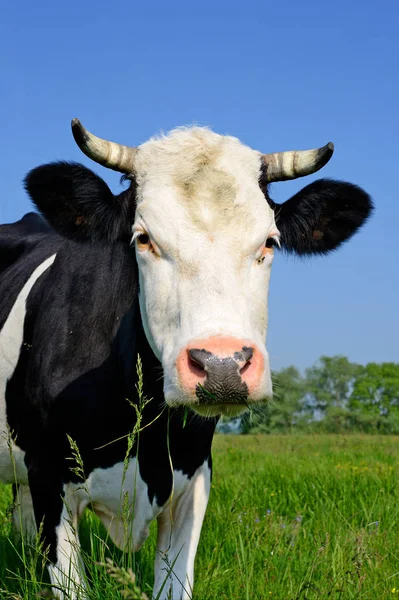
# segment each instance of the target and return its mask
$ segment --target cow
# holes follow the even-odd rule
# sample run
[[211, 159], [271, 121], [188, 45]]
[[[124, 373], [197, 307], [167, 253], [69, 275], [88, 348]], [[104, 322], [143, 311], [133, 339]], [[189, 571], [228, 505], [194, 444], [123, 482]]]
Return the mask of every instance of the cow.
[[[233, 138], [199, 127], [179, 128], [134, 148], [95, 137], [76, 118], [71, 122], [74, 138], [83, 153], [102, 166], [122, 173], [127, 185], [115, 196], [101, 177], [79, 163], [58, 162], [37, 167], [25, 177], [25, 187], [38, 212], [28, 213], [18, 222], [0, 227], [0, 479], [17, 485], [19, 503], [14, 520], [21, 529], [31, 533], [40, 527], [55, 595], [59, 598], [85, 598], [85, 575], [79, 551], [78, 523], [87, 506], [99, 517], [116, 546], [126, 551], [137, 551], [148, 535], [150, 523], [156, 519], [158, 526], [153, 598], [191, 599], [194, 576], [194, 561], [211, 485], [211, 445], [219, 415], [234, 416], [273, 397], [270, 370], [266, 347], [268, 288], [274, 252], [280, 250], [302, 256], [328, 254], [350, 238], [367, 219], [373, 209], [369, 194], [351, 183], [325, 179], [315, 180], [281, 205], [270, 198], [269, 183], [310, 175], [324, 166], [334, 153], [332, 143], [314, 150], [261, 154]], [[144, 392], [137, 388], [137, 363], [141, 364]]]

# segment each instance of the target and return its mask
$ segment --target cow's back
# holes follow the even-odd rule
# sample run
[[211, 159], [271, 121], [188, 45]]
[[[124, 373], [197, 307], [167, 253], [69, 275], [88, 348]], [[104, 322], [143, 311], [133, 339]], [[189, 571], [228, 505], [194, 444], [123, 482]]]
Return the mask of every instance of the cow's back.
[[44, 220], [37, 213], [28, 213], [21, 220], [11, 224], [0, 225], [0, 331], [21, 289], [35, 269], [47, 258], [56, 252], [62, 242], [62, 238], [54, 232]]

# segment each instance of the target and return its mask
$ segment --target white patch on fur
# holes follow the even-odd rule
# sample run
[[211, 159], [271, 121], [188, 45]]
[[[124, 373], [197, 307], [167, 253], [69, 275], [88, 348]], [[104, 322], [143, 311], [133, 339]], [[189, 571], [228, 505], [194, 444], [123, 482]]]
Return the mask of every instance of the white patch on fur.
[[190, 480], [181, 472], [174, 472], [175, 483], [174, 492], [170, 502], [164, 509], [158, 518], [158, 529], [157, 552], [155, 563], [155, 580], [153, 596], [157, 597], [160, 592], [159, 600], [167, 600], [171, 598], [175, 600], [190, 600], [192, 596], [192, 591], [194, 579], [194, 562], [209, 496], [210, 488], [210, 470], [207, 461], [197, 471]]
[[[150, 523], [162, 510], [155, 501], [151, 504], [148, 498], [148, 488], [140, 475], [136, 458], [131, 458], [124, 474], [124, 463], [118, 463], [106, 469], [98, 468], [93, 471], [85, 482], [74, 484], [70, 483], [64, 486], [65, 497], [63, 510], [60, 523], [56, 529], [57, 543], [57, 563], [49, 567], [51, 582], [67, 589], [72, 598], [76, 598], [85, 587], [84, 574], [80, 552], [80, 545], [78, 535], [78, 523], [86, 507], [91, 504], [93, 509], [104, 525], [112, 541], [123, 551], [137, 551], [148, 536]], [[64, 598], [64, 594], [58, 593], [60, 599]]]
[[[140, 475], [137, 459], [131, 458], [124, 476], [124, 463], [118, 463], [107, 469], [95, 469], [90, 475], [85, 485], [94, 510], [104, 525], [114, 543], [121, 549], [127, 551], [138, 551], [149, 534], [149, 526], [152, 520], [157, 517], [162, 508], [158, 506], [155, 497], [151, 504], [148, 497], [148, 487]], [[124, 502], [127, 507], [127, 514], [122, 513]]]
[[137, 252], [140, 282], [140, 304], [144, 328], [151, 347], [162, 363], [164, 371], [164, 391], [167, 402], [186, 401], [177, 379], [176, 359], [180, 350], [193, 340], [220, 335], [253, 341], [263, 353], [265, 368], [262, 379], [249, 401], [259, 401], [271, 396], [271, 379], [266, 345], [268, 289], [273, 252], [259, 265], [259, 250], [272, 232], [276, 232], [274, 214], [259, 187], [260, 154], [243, 145], [237, 138], [219, 135], [203, 128], [176, 129], [163, 138], [153, 139], [139, 147], [136, 158], [137, 176], [137, 211], [133, 230], [145, 230], [159, 249], [159, 256], [149, 251]]
[[60, 522], [56, 529], [57, 551], [57, 560], [56, 564], [49, 564], [48, 568], [51, 582], [54, 586], [53, 591], [54, 596], [60, 600], [69, 599], [74, 600], [84, 597], [84, 591], [86, 587], [84, 566], [80, 552], [80, 544], [78, 534], [78, 524], [84, 510], [88, 503], [87, 496], [80, 486], [75, 484], [66, 484], [64, 487], [64, 503]]
[[[164, 572], [166, 551], [169, 558], [177, 555], [180, 544], [184, 546], [169, 581], [180, 594], [182, 588], [175, 582], [182, 578], [185, 588], [193, 585], [193, 564], [209, 493], [210, 481], [210, 471], [206, 462], [190, 480], [182, 472], [174, 471], [174, 481], [172, 497], [165, 507], [159, 507], [155, 500], [150, 504], [148, 497], [148, 488], [139, 473], [137, 460], [133, 457], [129, 462], [125, 475], [123, 462], [106, 469], [95, 469], [84, 483], [76, 484], [68, 484], [64, 486], [64, 503], [60, 524], [56, 527], [57, 549], [57, 563], [49, 567], [51, 581], [53, 585], [63, 587], [73, 599], [83, 596], [86, 584], [80, 551], [78, 532], [79, 521], [86, 507], [90, 504], [106, 528], [113, 542], [124, 551], [137, 551], [148, 536], [150, 522], [162, 513], [164, 526], [160, 528], [158, 547], [162, 552], [163, 559], [157, 553], [156, 566], [156, 577], [165, 579], [168, 571]], [[68, 597], [61, 592], [53, 591], [58, 599], [63, 600]], [[170, 509], [174, 515], [174, 523], [170, 522]], [[128, 507], [127, 515], [123, 515], [124, 505]]]
[[56, 254], [48, 258], [35, 269], [21, 290], [0, 333], [0, 478], [3, 482], [10, 483], [18, 482], [27, 485], [28, 483], [27, 472], [24, 461], [24, 453], [15, 443], [11, 442], [12, 456], [10, 456], [9, 443], [9, 433], [7, 427], [5, 394], [8, 380], [12, 377], [18, 362], [23, 341], [24, 324], [26, 312], [26, 301], [33, 286], [45, 270], [49, 268], [54, 261]]

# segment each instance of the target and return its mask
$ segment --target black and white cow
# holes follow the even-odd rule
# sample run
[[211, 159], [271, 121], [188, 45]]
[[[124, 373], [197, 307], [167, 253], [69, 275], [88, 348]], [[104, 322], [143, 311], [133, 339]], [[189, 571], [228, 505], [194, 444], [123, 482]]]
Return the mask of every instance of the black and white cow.
[[[70, 598], [84, 597], [84, 573], [79, 555], [78, 521], [89, 503], [119, 548], [135, 550], [142, 546], [152, 520], [159, 520], [154, 596], [190, 599], [195, 556], [210, 489], [212, 439], [219, 414], [235, 415], [273, 395], [266, 344], [268, 287], [275, 246], [300, 255], [323, 254], [336, 248], [362, 225], [373, 209], [368, 194], [352, 184], [329, 180], [316, 180], [283, 204], [277, 205], [268, 196], [268, 183], [303, 176], [319, 170], [332, 156], [332, 143], [318, 150], [262, 155], [231, 137], [220, 136], [205, 128], [178, 129], [133, 149], [96, 138], [74, 119], [73, 132], [80, 149], [97, 162], [125, 174], [130, 181], [128, 189], [115, 197], [102, 179], [80, 164], [60, 162], [39, 167], [27, 174], [26, 188], [42, 217], [33, 213], [0, 230], [0, 477], [4, 482], [18, 482], [23, 527], [31, 532], [40, 523], [49, 553], [50, 577], [60, 599], [65, 595], [55, 587], [66, 587]], [[144, 408], [141, 429], [126, 462], [127, 436], [136, 423], [136, 355], [141, 355], [146, 396], [154, 398]], [[69, 437], [77, 443], [84, 465], [84, 482], [71, 470]], [[129, 529], [123, 524], [122, 505], [128, 495]], [[168, 564], [174, 568], [162, 590]]]

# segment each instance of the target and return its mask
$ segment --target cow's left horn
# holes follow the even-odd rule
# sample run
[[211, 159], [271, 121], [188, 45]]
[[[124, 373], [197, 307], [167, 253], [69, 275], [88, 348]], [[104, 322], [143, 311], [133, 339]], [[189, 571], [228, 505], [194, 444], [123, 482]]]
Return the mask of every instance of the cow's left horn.
[[321, 148], [303, 151], [288, 151], [261, 155], [266, 166], [266, 177], [269, 182], [277, 181], [281, 181], [293, 179], [311, 174], [319, 170], [328, 162], [332, 155], [334, 150], [334, 144], [330, 142]]
[[97, 137], [86, 130], [78, 119], [74, 118], [71, 123], [73, 136], [80, 149], [90, 158], [94, 161], [106, 167], [122, 173], [130, 174], [134, 173], [134, 160], [137, 149], [112, 142]]

